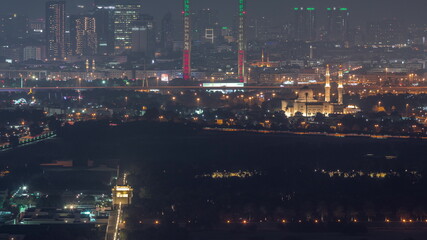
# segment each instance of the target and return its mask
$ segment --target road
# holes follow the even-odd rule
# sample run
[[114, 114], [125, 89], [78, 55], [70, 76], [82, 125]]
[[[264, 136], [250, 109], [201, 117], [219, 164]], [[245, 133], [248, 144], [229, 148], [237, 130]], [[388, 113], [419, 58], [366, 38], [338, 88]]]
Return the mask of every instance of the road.
[[224, 128], [215, 128], [205, 127], [204, 130], [212, 131], [233, 132], [247, 132], [260, 133], [277, 134], [281, 134], [304, 135], [318, 136], [341, 137], [361, 137], [379, 139], [416, 139], [427, 140], [427, 136], [421, 137], [410, 136], [402, 135], [390, 135], [368, 134], [345, 133], [337, 133], [315, 132], [301, 132], [291, 131], [269, 130], [260, 130], [246, 129]]
[[[19, 92], [23, 91], [27, 92], [32, 91], [45, 91], [68, 90], [87, 90], [102, 89], [117, 90], [146, 91], [179, 90], [251, 90], [258, 90], [262, 91], [288, 89], [294, 90], [299, 89], [306, 85], [286, 85], [284, 86], [254, 86], [232, 87], [213, 87], [191, 86], [152, 86], [148, 87], [134, 86], [121, 86], [107, 87], [103, 86], [91, 87], [80, 86], [72, 87], [34, 87], [12, 88], [13, 87], [0, 88], [0, 92]], [[374, 85], [366, 86], [357, 85], [357, 86], [346, 85], [345, 88], [346, 91], [353, 91], [357, 92], [368, 91], [375, 93], [403, 93], [407, 92], [418, 93], [427, 93], [427, 86], [392, 87], [386, 87]], [[323, 90], [324, 87], [322, 83], [317, 83], [315, 84], [310, 84], [309, 86], [314, 89]]]
[[118, 240], [120, 239], [119, 236], [121, 225], [121, 224], [123, 221], [122, 216], [123, 218], [123, 212], [121, 204], [119, 204], [118, 208], [111, 212], [109, 216], [107, 228], [105, 238], [105, 240]]

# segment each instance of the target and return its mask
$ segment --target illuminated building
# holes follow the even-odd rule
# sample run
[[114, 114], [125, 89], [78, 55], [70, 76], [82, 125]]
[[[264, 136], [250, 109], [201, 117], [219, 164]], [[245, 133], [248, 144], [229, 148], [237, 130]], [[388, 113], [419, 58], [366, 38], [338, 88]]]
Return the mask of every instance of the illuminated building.
[[183, 57], [183, 79], [186, 80], [190, 80], [191, 76], [191, 23], [190, 0], [183, 0], [183, 9], [182, 14], [183, 14], [184, 36]]
[[246, 0], [239, 0], [239, 15], [238, 36], [238, 80], [241, 82], [246, 82], [245, 68], [246, 56], [246, 40], [245, 36], [246, 18]]
[[39, 61], [43, 59], [42, 56], [42, 48], [38, 46], [25, 46], [23, 50], [23, 59], [24, 61], [31, 60], [39, 60]]
[[71, 25], [74, 33], [72, 37], [72, 42], [74, 42], [73, 50], [76, 55], [83, 56], [94, 56], [97, 52], [97, 48], [98, 44], [97, 43], [96, 22], [95, 18], [91, 16], [79, 16], [74, 19]]
[[[183, 0], [183, 27], [184, 31], [183, 50], [183, 57], [182, 61], [183, 65], [182, 67], [183, 77], [184, 80], [189, 80], [191, 77], [191, 46], [192, 42], [191, 33], [191, 19], [190, 0]], [[238, 80], [241, 82], [246, 82], [245, 72], [246, 50], [245, 28], [246, 16], [246, 0], [238, 0], [238, 12], [239, 16], [238, 31], [238, 37], [237, 41], [238, 45], [238, 60], [237, 64], [238, 68]], [[215, 36], [214, 31], [210, 30], [205, 35], [209, 36], [211, 41]]]
[[133, 189], [129, 186], [116, 186], [112, 189], [113, 199], [113, 205], [130, 205], [132, 200], [133, 194]]
[[295, 116], [295, 114], [299, 112], [304, 116], [314, 116], [318, 113], [323, 113], [321, 114], [327, 115], [335, 113], [340, 114], [344, 112], [351, 113], [355, 113], [361, 110], [356, 106], [349, 106], [346, 108], [344, 108], [343, 103], [343, 75], [342, 66], [340, 66], [338, 77], [338, 96], [337, 103], [331, 103], [331, 94], [330, 73], [330, 69], [328, 64], [326, 68], [325, 79], [325, 96], [324, 101], [319, 100], [314, 98], [314, 94], [313, 90], [306, 86], [301, 89], [297, 94], [297, 99], [291, 100], [282, 100], [282, 109], [287, 116]]
[[65, 1], [50, 1], [46, 3], [46, 45], [47, 57], [51, 59], [63, 59], [65, 56]]
[[349, 12], [347, 8], [339, 8], [334, 7], [330, 8], [327, 8], [328, 25], [327, 26], [327, 37], [329, 41], [340, 41], [342, 42], [348, 40], [348, 36], [349, 26], [348, 22], [349, 16]]
[[39, 18], [37, 19], [30, 19], [28, 23], [28, 27], [30, 32], [30, 35], [38, 35], [43, 33], [45, 29], [45, 24], [46, 26], [44, 19], [39, 19]]
[[265, 55], [264, 50], [262, 50], [261, 57], [261, 61], [250, 64], [253, 66], [260, 67], [279, 67], [279, 63], [277, 62], [274, 63], [270, 62], [270, 60], [268, 56], [266, 58]]
[[141, 13], [142, 7], [141, 0], [121, 0], [116, 3], [114, 13], [114, 25], [115, 47], [115, 51], [118, 55], [126, 51], [130, 51], [132, 47], [132, 27], [135, 21], [139, 20]]
[[314, 116], [318, 113], [323, 113], [321, 114], [328, 115], [334, 112], [334, 104], [327, 102], [318, 100], [314, 98], [314, 94], [312, 89], [311, 89], [306, 86], [301, 89], [298, 93], [297, 99], [293, 100], [282, 100], [282, 109], [287, 116], [295, 116], [295, 114], [299, 112], [304, 116]]
[[343, 109], [343, 113], [346, 114], [355, 114], [359, 112], [361, 112], [361, 110], [358, 106], [354, 105], [349, 105]]
[[294, 20], [293, 24], [294, 40], [303, 41], [315, 41], [316, 39], [316, 12], [315, 8], [308, 8], [300, 7], [298, 8], [294, 8]]

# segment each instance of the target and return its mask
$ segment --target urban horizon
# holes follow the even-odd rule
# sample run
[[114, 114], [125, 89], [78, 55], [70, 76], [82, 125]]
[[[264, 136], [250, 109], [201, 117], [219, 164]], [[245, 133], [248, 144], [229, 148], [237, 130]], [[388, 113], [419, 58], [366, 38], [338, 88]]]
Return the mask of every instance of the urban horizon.
[[179, 0], [160, 0], [31, 1], [18, 0], [6, 2], [0, 13], [0, 239], [16, 240], [324, 240], [423, 240], [427, 235], [427, 32], [427, 19], [424, 14], [425, 4], [417, 0], [404, 5], [398, 0], [329, 1]]

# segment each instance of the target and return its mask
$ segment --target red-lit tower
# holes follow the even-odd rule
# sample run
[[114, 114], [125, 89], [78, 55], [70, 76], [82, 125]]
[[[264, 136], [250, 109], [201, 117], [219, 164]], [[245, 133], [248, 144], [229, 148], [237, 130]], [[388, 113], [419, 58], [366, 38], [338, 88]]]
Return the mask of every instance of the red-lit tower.
[[184, 37], [183, 56], [183, 79], [186, 80], [190, 80], [191, 78], [191, 25], [190, 0], [183, 0], [184, 5], [183, 6], [183, 12], [182, 10], [184, 25]]
[[240, 82], [246, 82], [245, 72], [246, 50], [245, 28], [246, 14], [246, 0], [238, 0], [239, 2], [239, 16], [238, 37], [238, 77]]

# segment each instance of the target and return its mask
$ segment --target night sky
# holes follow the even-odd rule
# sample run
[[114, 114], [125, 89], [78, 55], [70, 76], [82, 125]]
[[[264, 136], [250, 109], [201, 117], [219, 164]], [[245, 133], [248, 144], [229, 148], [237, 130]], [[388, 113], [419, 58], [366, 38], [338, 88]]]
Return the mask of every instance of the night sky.
[[[348, 7], [351, 11], [353, 24], [364, 24], [367, 20], [371, 20], [388, 17], [395, 17], [407, 22], [420, 22], [427, 23], [427, 7], [426, 0], [408, 0], [404, 1], [400, 0], [248, 0], [248, 13], [257, 16], [271, 16], [285, 21], [288, 19], [293, 7], [300, 6], [323, 8], [331, 6], [344, 7]], [[0, 9], [0, 14], [5, 14], [13, 12], [21, 13], [34, 17], [42, 17], [44, 14], [44, 4], [47, 0], [1, 0], [2, 6]], [[142, 0], [146, 9], [145, 13], [153, 15], [158, 19], [168, 11], [179, 14], [182, 0]], [[233, 11], [237, 1], [229, 0], [192, 0], [193, 9], [206, 8], [214, 8], [219, 10], [226, 24], [232, 19]], [[77, 12], [77, 5], [82, 4], [89, 8], [93, 5], [93, 0], [68, 0], [67, 11], [73, 13]]]

